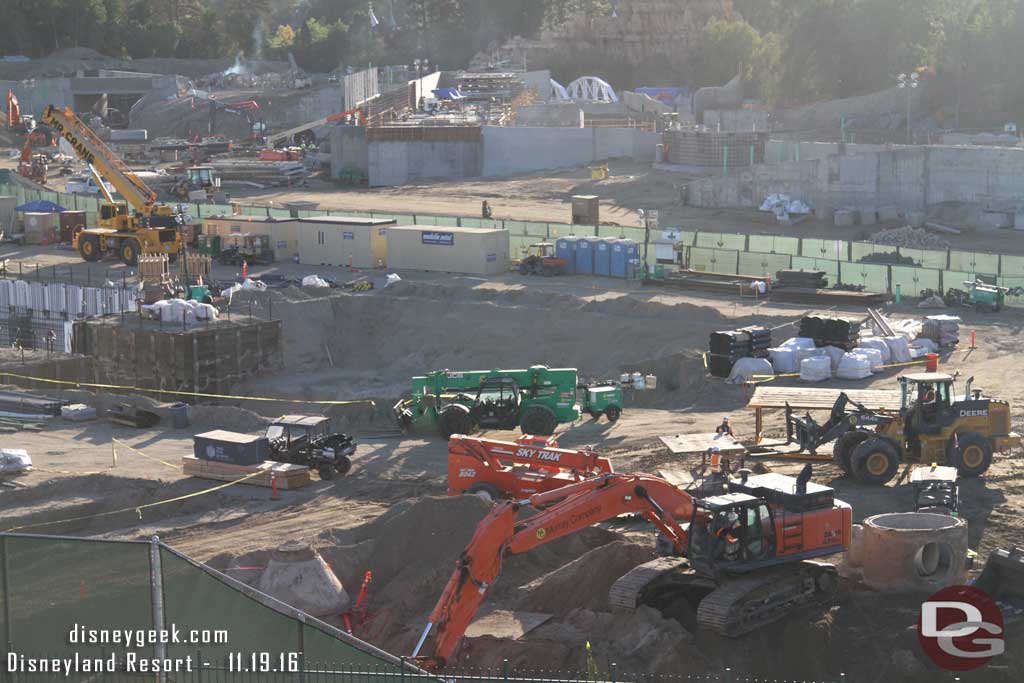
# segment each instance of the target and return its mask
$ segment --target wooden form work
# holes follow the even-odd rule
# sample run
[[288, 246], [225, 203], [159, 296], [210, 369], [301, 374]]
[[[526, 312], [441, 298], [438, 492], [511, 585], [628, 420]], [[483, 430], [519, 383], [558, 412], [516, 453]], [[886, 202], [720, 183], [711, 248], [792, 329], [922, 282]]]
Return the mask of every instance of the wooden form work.
[[722, 454], [727, 454], [743, 453], [745, 450], [744, 446], [734, 440], [731, 436], [712, 433], [701, 433], [697, 434], [681, 434], [659, 437], [660, 441], [668, 448], [673, 455], [704, 454], [710, 447], [717, 446]]
[[184, 474], [200, 478], [224, 481], [235, 481], [259, 471], [264, 474], [246, 480], [240, 483], [271, 488], [271, 471], [276, 479], [277, 488], [283, 490], [300, 488], [310, 483], [309, 470], [306, 466], [265, 460], [261, 465], [246, 466], [198, 459], [192, 456], [184, 456], [182, 460]]
[[883, 412], [898, 412], [901, 406], [901, 392], [897, 390], [847, 390], [826, 388], [766, 386], [757, 386], [746, 406], [755, 411], [755, 442], [760, 443], [763, 426], [763, 409], [783, 409], [788, 405], [794, 410], [800, 411], [819, 410], [831, 410], [840, 393], [845, 392], [850, 399], [862, 404], [868, 409]]

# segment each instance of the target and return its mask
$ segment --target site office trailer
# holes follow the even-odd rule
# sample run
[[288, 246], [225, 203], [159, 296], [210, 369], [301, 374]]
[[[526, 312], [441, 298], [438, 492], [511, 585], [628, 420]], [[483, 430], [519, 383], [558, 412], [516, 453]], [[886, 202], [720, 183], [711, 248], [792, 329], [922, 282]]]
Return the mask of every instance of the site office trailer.
[[386, 241], [387, 230], [394, 224], [395, 220], [334, 216], [319, 216], [295, 219], [299, 229], [299, 260], [301, 264], [333, 266], [350, 266], [358, 268], [373, 268], [386, 266], [387, 250]]
[[203, 234], [217, 235], [223, 238], [233, 234], [266, 235], [273, 250], [275, 262], [290, 261], [299, 253], [299, 227], [295, 219], [278, 219], [271, 217], [238, 215], [211, 216], [203, 219]]
[[439, 226], [401, 225], [388, 228], [387, 237], [387, 260], [389, 269], [402, 270], [415, 270], [480, 275], [496, 275], [507, 272], [509, 268], [510, 241], [508, 231], [500, 229], [483, 229]]

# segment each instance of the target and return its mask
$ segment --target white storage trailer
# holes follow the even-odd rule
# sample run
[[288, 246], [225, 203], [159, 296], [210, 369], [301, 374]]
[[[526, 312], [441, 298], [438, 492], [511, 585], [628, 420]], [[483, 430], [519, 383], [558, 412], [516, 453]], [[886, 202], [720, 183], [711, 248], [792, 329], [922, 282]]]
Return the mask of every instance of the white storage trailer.
[[481, 275], [497, 275], [508, 271], [510, 247], [509, 234], [507, 230], [440, 226], [401, 225], [389, 227], [387, 233], [387, 265], [389, 270], [414, 270]]
[[386, 257], [386, 231], [395, 224], [395, 220], [339, 216], [318, 216], [294, 219], [299, 227], [299, 262], [303, 264], [333, 266], [350, 266], [358, 268], [372, 268], [385, 265]]

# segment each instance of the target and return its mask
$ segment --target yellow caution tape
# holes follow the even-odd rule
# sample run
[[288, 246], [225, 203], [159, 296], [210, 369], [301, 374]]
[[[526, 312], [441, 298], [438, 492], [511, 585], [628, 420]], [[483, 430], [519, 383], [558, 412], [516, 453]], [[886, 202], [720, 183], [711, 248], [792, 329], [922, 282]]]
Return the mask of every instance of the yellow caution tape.
[[265, 470], [260, 470], [230, 482], [207, 489], [160, 501], [144, 504], [139, 506], [63, 519], [13, 527], [3, 531], [10, 532], [31, 528], [35, 528], [108, 516], [134, 511], [140, 520], [142, 519], [142, 510], [203, 495], [221, 490], [255, 477], [268, 474]]
[[143, 392], [204, 398], [291, 403], [302, 404], [331, 405], [367, 404], [372, 406], [376, 405], [374, 401], [369, 399], [355, 400], [314, 400], [248, 396], [226, 395], [159, 389], [146, 388], [118, 385], [57, 380], [53, 379], [28, 376], [6, 372], [0, 372], [0, 376], [4, 376], [46, 383], [73, 386], [77, 388], [87, 387], [94, 388], [112, 389], [135, 392]]
[[119, 445], [131, 452], [149, 460], [156, 462], [176, 471], [180, 471], [180, 465], [176, 465], [155, 457], [154, 456], [150, 456], [139, 450], [132, 447], [117, 439], [112, 439], [112, 449], [114, 452], [114, 460], [116, 463], [116, 454], [115, 445]]

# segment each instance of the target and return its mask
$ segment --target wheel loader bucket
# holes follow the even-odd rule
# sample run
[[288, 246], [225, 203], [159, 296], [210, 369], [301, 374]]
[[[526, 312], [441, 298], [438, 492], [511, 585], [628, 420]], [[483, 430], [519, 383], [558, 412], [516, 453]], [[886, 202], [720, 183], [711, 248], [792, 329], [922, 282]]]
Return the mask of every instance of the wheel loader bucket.
[[989, 554], [983, 571], [975, 581], [973, 585], [988, 593], [996, 602], [1011, 603], [1018, 607], [1024, 607], [1024, 548], [1012, 546], [1008, 549], [995, 549]]

